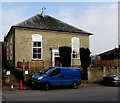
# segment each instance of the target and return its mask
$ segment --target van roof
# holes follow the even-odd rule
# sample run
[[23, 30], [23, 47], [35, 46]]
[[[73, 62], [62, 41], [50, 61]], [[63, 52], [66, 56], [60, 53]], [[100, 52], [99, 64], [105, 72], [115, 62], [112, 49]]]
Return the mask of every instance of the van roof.
[[53, 67], [56, 68], [67, 69], [79, 69], [81, 68], [77, 68], [69, 67]]

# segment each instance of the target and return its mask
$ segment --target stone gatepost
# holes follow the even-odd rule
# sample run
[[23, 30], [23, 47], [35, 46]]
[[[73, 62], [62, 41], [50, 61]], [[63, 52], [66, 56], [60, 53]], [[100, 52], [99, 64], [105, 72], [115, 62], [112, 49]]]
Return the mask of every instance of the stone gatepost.
[[107, 72], [106, 74], [107, 70], [106, 72], [106, 67], [103, 67], [103, 77], [106, 76]]

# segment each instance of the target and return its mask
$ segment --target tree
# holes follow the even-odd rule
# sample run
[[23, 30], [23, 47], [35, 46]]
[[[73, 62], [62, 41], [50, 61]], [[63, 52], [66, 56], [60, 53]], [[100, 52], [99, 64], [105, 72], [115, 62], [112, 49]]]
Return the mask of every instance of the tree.
[[87, 80], [87, 69], [90, 65], [91, 62], [90, 51], [87, 47], [86, 49], [84, 48], [80, 48], [80, 55], [81, 65], [83, 69], [85, 74], [86, 74], [86, 77], [85, 77]]
[[60, 62], [62, 65], [62, 67], [70, 67], [71, 65], [71, 47], [63, 46], [64, 47], [59, 47], [59, 52], [60, 58]]

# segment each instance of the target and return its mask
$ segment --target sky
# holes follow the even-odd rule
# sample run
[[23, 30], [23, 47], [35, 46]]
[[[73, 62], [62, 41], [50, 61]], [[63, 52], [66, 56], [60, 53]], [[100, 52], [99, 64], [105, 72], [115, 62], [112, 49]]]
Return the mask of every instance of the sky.
[[44, 10], [45, 14], [53, 17], [67, 23], [72, 25], [80, 29], [81, 29], [94, 34], [91, 36], [90, 37], [90, 48], [91, 54], [97, 55], [97, 54], [113, 49], [118, 46], [118, 2], [1, 2], [0, 5], [0, 14], [2, 18], [0, 21], [1, 26], [0, 27], [0, 41], [2, 41], [5, 33], [6, 35], [12, 25], [16, 24], [25, 20], [37, 14], [41, 14], [41, 9], [42, 7], [46, 7], [46, 10]]

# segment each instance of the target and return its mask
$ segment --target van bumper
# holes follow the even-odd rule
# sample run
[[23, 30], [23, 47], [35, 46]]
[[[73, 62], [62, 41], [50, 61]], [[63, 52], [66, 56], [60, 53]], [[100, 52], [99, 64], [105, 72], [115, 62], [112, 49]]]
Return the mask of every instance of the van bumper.
[[39, 86], [43, 86], [45, 83], [43, 81], [39, 80], [31, 79], [31, 84], [34, 85]]

